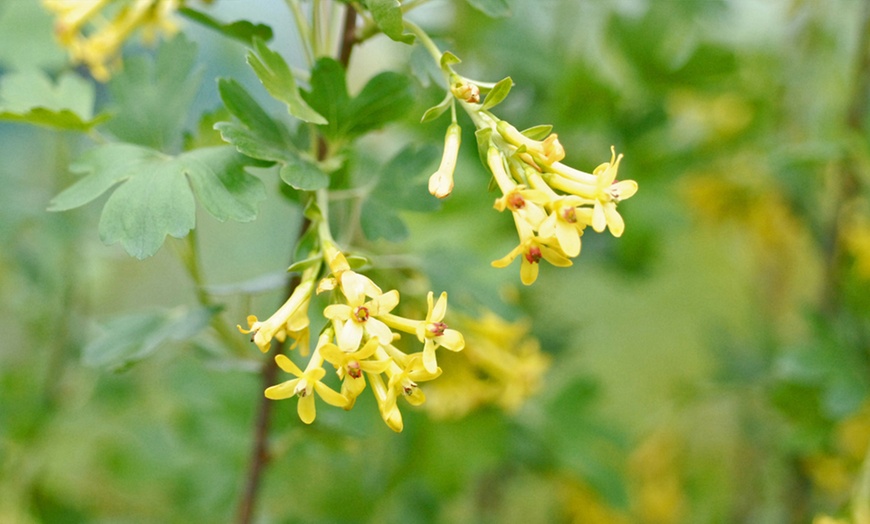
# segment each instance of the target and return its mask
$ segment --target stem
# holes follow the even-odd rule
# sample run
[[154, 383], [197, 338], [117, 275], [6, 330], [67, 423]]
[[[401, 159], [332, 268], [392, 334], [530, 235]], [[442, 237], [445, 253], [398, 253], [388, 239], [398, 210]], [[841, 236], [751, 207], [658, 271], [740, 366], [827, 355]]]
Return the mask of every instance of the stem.
[[[250, 465], [247, 473], [244, 490], [239, 504], [236, 523], [241, 524], [251, 524], [253, 517], [257, 495], [262, 482], [262, 476], [271, 459], [268, 451], [267, 440], [273, 412], [272, 403], [265, 395], [260, 395], [254, 429], [254, 436], [251, 451]], [[352, 48], [357, 42], [354, 36], [357, 11], [349, 4], [345, 13], [345, 21], [341, 37], [341, 48], [339, 52], [339, 60], [346, 69]], [[317, 26], [321, 2], [317, 0], [312, 5], [314, 21], [314, 35], [307, 31], [297, 0], [286, 0], [294, 14], [301, 33], [307, 34], [309, 38], [302, 40], [318, 46], [319, 30]], [[276, 382], [278, 367], [274, 358], [268, 358], [263, 364], [261, 371], [261, 392]], [[302, 222], [297, 239], [302, 237], [312, 227], [324, 228], [329, 232], [328, 217], [324, 214], [323, 219], [314, 223], [306, 217]], [[314, 143], [318, 161], [324, 161], [331, 153], [331, 148], [321, 134]], [[286, 298], [290, 297], [301, 282], [301, 277], [296, 275], [287, 283]], [[316, 192], [318, 203], [324, 205], [327, 197], [326, 190]], [[275, 356], [284, 352], [285, 343], [275, 343]]]
[[[204, 307], [218, 309], [218, 305], [214, 302], [205, 289], [205, 282], [202, 272], [196, 234], [196, 229], [192, 229], [183, 242], [174, 243], [177, 252], [195, 287], [194, 291], [199, 304]], [[215, 331], [223, 342], [238, 356], [248, 356], [248, 347], [240, 340], [237, 332], [231, 329], [224, 319], [223, 314], [219, 313], [211, 317], [210, 325]]]
[[314, 60], [314, 54], [311, 43], [311, 28], [306, 19], [299, 4], [299, 0], [285, 0], [285, 1], [292, 13], [299, 34], [306, 60], [309, 66], [313, 66]]
[[357, 40], [355, 35], [357, 19], [357, 12], [352, 5], [347, 5], [346, 8], [340, 49], [339, 54], [339, 62], [343, 64], [346, 69], [349, 62], [352, 49]]

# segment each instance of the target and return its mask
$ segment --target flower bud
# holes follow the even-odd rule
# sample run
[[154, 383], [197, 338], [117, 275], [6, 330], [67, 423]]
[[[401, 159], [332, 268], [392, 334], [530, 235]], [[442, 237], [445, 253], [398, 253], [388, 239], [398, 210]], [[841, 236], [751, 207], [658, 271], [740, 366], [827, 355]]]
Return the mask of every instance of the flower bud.
[[429, 192], [437, 198], [445, 198], [451, 193], [454, 186], [453, 177], [461, 141], [461, 130], [457, 123], [453, 123], [448, 127], [445, 139], [445, 148], [439, 168], [429, 179]]
[[478, 86], [463, 79], [457, 75], [453, 75], [451, 79], [451, 84], [450, 89], [453, 95], [457, 98], [468, 103], [480, 103], [480, 90]]
[[561, 160], [565, 157], [565, 151], [558, 138], [555, 133], [548, 135], [543, 141], [533, 140], [527, 137], [514, 127], [505, 121], [499, 121], [497, 125], [497, 129], [500, 135], [508, 142], [517, 147], [525, 146], [526, 150], [533, 158], [542, 163], [548, 165]]

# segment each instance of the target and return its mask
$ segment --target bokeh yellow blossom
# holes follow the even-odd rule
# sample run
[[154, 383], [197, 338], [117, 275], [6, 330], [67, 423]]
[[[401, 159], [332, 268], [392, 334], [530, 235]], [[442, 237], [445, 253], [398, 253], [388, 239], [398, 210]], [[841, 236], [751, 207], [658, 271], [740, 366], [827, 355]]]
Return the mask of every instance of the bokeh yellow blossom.
[[456, 326], [462, 331], [465, 338], [465, 347], [462, 352], [446, 355], [443, 361], [444, 372], [438, 381], [432, 383], [427, 389], [429, 393], [426, 409], [435, 418], [459, 418], [482, 406], [494, 405], [509, 412], [514, 412], [541, 387], [544, 375], [550, 366], [550, 357], [542, 352], [538, 340], [530, 335], [530, 325], [528, 321], [509, 322], [490, 311], [486, 311], [478, 318], [457, 316]]
[[180, 0], [42, 0], [42, 5], [56, 16], [55, 31], [59, 42], [67, 48], [73, 62], [85, 64], [97, 80], [105, 82], [112, 76], [112, 70], [121, 66], [120, 54], [122, 46], [136, 31], [141, 31], [144, 40], [150, 44], [159, 35], [171, 36], [179, 30], [174, 16], [180, 5]]

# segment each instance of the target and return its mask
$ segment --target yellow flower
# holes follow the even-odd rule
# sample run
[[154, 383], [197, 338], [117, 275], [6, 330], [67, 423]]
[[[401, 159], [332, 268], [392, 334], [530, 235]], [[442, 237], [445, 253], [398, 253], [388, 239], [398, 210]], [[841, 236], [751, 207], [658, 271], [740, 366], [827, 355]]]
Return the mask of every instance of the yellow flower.
[[347, 304], [331, 304], [324, 309], [324, 316], [332, 321], [335, 328], [337, 344], [342, 351], [351, 352], [358, 349], [365, 334], [369, 338], [377, 338], [383, 341], [391, 341], [393, 336], [389, 327], [376, 317], [387, 313], [398, 305], [400, 294], [395, 290], [385, 293], [368, 278], [349, 270], [342, 273], [340, 280], [342, 291], [347, 300]]
[[600, 164], [592, 173], [598, 176], [596, 200], [594, 204], [592, 220], [592, 227], [597, 232], [602, 232], [607, 226], [615, 237], [620, 237], [624, 231], [624, 221], [616, 210], [616, 204], [634, 195], [638, 188], [637, 183], [632, 180], [615, 182], [619, 164], [622, 158], [621, 153], [617, 158], [615, 148], [611, 148], [612, 154], [611, 161]]
[[500, 211], [509, 210], [517, 217], [525, 221], [536, 230], [548, 215], [542, 206], [550, 201], [549, 197], [545, 192], [534, 189], [529, 189], [522, 185], [517, 185], [494, 202], [494, 208]]
[[429, 179], [428, 189], [431, 194], [438, 198], [444, 198], [451, 194], [454, 184], [453, 177], [461, 141], [461, 128], [454, 122], [448, 128], [445, 139], [445, 146], [440, 165], [438, 169]]
[[394, 397], [390, 398], [387, 387], [379, 374], [369, 374], [369, 378], [378, 407], [383, 420], [394, 432], [401, 432], [403, 429], [403, 421], [402, 416]]
[[331, 343], [324, 344], [321, 348], [322, 357], [334, 366], [339, 377], [343, 380], [341, 392], [349, 401], [344, 408], [348, 410], [352, 408], [355, 400], [364, 389], [366, 385], [363, 373], [378, 374], [383, 373], [391, 362], [389, 358], [383, 359], [371, 359], [375, 354], [380, 342], [376, 338], [370, 338], [363, 347], [356, 351], [348, 353], [343, 351], [337, 346]]
[[[276, 355], [275, 361], [282, 370], [297, 377], [266, 389], [264, 394], [268, 399], [279, 400], [299, 396], [297, 411], [300, 418], [305, 424], [310, 424], [315, 420], [316, 410], [313, 392], [315, 392], [328, 404], [338, 407], [345, 407], [348, 403], [348, 399], [343, 395], [331, 389], [322, 382], [325, 372], [322, 366], [323, 360], [320, 356], [317, 347], [304, 372], [285, 355]], [[328, 342], [328, 337], [321, 336], [318, 346]]]
[[418, 386], [419, 382], [429, 381], [439, 377], [442, 371], [438, 368], [434, 371], [429, 371], [424, 367], [421, 354], [417, 353], [410, 356], [404, 368], [394, 363], [386, 370], [389, 379], [386, 402], [386, 408], [388, 412], [396, 402], [400, 393], [411, 405], [418, 406], [425, 402], [425, 396]]
[[466, 344], [462, 352], [448, 355], [443, 364], [444, 374], [428, 388], [426, 409], [437, 418], [460, 418], [479, 406], [494, 405], [511, 412], [519, 408], [527, 398], [537, 391], [550, 364], [550, 357], [541, 351], [539, 342], [529, 334], [531, 324], [527, 321], [509, 322], [488, 310], [482, 316], [475, 318], [458, 316], [457, 325], [465, 335]]
[[593, 213], [591, 208], [581, 206], [583, 199], [573, 195], [568, 195], [553, 200], [548, 204], [552, 211], [540, 225], [539, 234], [542, 238], [555, 238], [565, 255], [572, 258], [580, 255], [581, 245], [581, 237], [586, 226], [591, 224]]
[[433, 306], [434, 294], [430, 291], [427, 296], [428, 310], [425, 321], [418, 323], [416, 330], [416, 334], [419, 340], [424, 342], [423, 357], [424, 368], [430, 373], [435, 373], [437, 369], [435, 350], [442, 346], [454, 352], [462, 350], [464, 346], [464, 339], [460, 331], [449, 329], [443, 321], [446, 314], [447, 302], [447, 293], [443, 291], [437, 302]]
[[525, 148], [525, 152], [529, 153], [537, 164], [548, 165], [561, 160], [565, 157], [565, 151], [556, 134], [551, 134], [542, 141], [534, 140], [527, 137], [514, 127], [507, 122], [503, 120], [498, 122], [497, 126], [497, 130], [502, 137], [512, 145], [518, 148]]
[[464, 339], [462, 334], [454, 329], [449, 329], [447, 325], [443, 320], [446, 314], [447, 302], [447, 293], [443, 291], [436, 303], [434, 299], [434, 293], [430, 291], [427, 297], [428, 310], [425, 320], [412, 320], [392, 314], [385, 314], [381, 318], [388, 326], [417, 336], [418, 340], [424, 344], [422, 355], [424, 367], [429, 372], [434, 374], [437, 370], [437, 362], [434, 350], [442, 346], [452, 351], [460, 351], [464, 346]]
[[48, 10], [55, 13], [57, 17], [55, 24], [55, 32], [61, 44], [66, 46], [70, 45], [74, 37], [86, 23], [108, 4], [111, 0], [43, 0], [42, 4]]
[[[106, 0], [43, 0], [43, 6], [57, 15], [56, 32], [60, 43], [68, 48], [73, 61], [85, 63], [96, 80], [106, 81], [111, 77], [110, 67], [120, 63], [119, 54], [124, 43], [137, 29], [143, 29], [146, 40], [153, 40], [158, 33], [173, 35], [178, 29], [177, 24], [172, 20], [172, 16], [179, 7], [179, 0], [126, 0], [124, 5], [109, 21], [98, 15], [110, 2]], [[95, 27], [86, 27], [90, 21]]]
[[562, 267], [572, 266], [572, 262], [558, 246], [550, 246], [551, 241], [536, 236], [530, 226], [521, 220], [515, 220], [520, 236], [520, 244], [504, 257], [492, 262], [492, 266], [499, 268], [507, 267], [517, 256], [522, 255], [520, 273], [523, 284], [530, 285], [536, 281], [539, 271], [539, 262], [543, 258], [555, 266]]
[[271, 316], [266, 321], [259, 321], [255, 315], [247, 316], [248, 329], [236, 326], [243, 333], [253, 333], [252, 340], [263, 353], [268, 352], [273, 338], [283, 343], [287, 335], [296, 341], [291, 349], [300, 344], [303, 355], [307, 354], [309, 335], [309, 318], [307, 312], [313, 286], [313, 281], [309, 278], [316, 274], [307, 270], [302, 280], [285, 303]]
[[588, 200], [587, 204], [592, 204], [593, 208], [591, 225], [596, 232], [603, 232], [607, 227], [615, 237], [621, 236], [625, 227], [623, 219], [616, 210], [616, 206], [620, 201], [628, 199], [637, 192], [638, 186], [634, 180], [616, 181], [617, 172], [622, 155], [616, 156], [615, 148], [611, 147], [612, 156], [610, 161], [600, 164], [591, 174], [583, 172], [556, 162], [541, 174], [546, 183], [555, 188]]

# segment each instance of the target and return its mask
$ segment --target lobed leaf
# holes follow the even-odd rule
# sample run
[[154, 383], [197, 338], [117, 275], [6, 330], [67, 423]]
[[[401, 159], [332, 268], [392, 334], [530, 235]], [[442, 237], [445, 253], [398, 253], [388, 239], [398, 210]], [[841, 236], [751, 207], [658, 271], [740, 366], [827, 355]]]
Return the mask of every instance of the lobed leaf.
[[431, 197], [428, 191], [428, 178], [437, 167], [440, 156], [440, 150], [432, 144], [420, 148], [409, 145], [392, 158], [384, 167], [379, 176], [377, 184], [361, 208], [361, 225], [364, 233], [369, 240], [376, 240], [380, 238], [395, 242], [403, 240], [408, 237], [408, 229], [396, 210], [431, 211], [439, 209], [442, 202]]
[[173, 39], [163, 42], [153, 59], [145, 54], [126, 58], [123, 71], [111, 79], [108, 88], [116, 105], [116, 115], [106, 127], [118, 138], [124, 141], [164, 151], [177, 149], [181, 142], [183, 126], [187, 118], [189, 108], [198, 91], [201, 78], [201, 70], [194, 71], [196, 56], [196, 45], [185, 38], [181, 33]]
[[155, 150], [131, 144], [115, 143], [98, 147], [87, 152], [70, 170], [87, 175], [55, 197], [49, 205], [49, 211], [61, 211], [79, 207], [95, 199], [117, 184], [121, 184], [107, 200], [102, 212], [99, 227], [101, 239], [106, 244], [120, 242], [129, 254], [141, 259], [153, 255], [164, 242], [166, 236], [183, 237], [195, 226], [195, 209], [194, 192], [206, 211], [219, 220], [249, 221], [255, 218], [257, 203], [266, 197], [262, 183], [243, 169], [252, 161], [226, 146], [197, 149], [174, 157], [165, 155]]
[[375, 22], [382, 31], [387, 36], [392, 40], [408, 44], [412, 44], [415, 39], [414, 35], [409, 33], [404, 33], [404, 25], [401, 4], [398, 0], [367, 0], [367, 6]]
[[54, 85], [46, 74], [38, 70], [28, 70], [4, 75], [0, 84], [0, 120], [28, 123], [58, 129], [81, 131], [86, 131], [108, 119], [110, 115], [104, 114], [93, 117], [95, 95], [94, 84], [72, 73], [64, 73]]
[[180, 308], [162, 311], [121, 315], [108, 320], [103, 326], [100, 334], [83, 348], [82, 357], [83, 362], [86, 366], [107, 368], [114, 371], [122, 371], [151, 355], [167, 342], [188, 340], [206, 328], [218, 309], [199, 307], [197, 308]]
[[326, 119], [309, 106], [301, 96], [292, 72], [283, 58], [277, 52], [270, 50], [260, 38], [253, 38], [254, 50], [248, 52], [247, 61], [268, 92], [276, 99], [285, 103], [290, 114], [304, 121], [316, 124], [323, 125], [327, 123]]
[[380, 73], [369, 81], [356, 98], [350, 98], [347, 91], [345, 73], [341, 64], [331, 58], [322, 58], [316, 63], [312, 72], [310, 92], [303, 92], [302, 95], [315, 110], [326, 116], [329, 123], [321, 128], [325, 137], [331, 140], [348, 139], [364, 134], [404, 115], [414, 103], [410, 80], [406, 76], [391, 72]]

